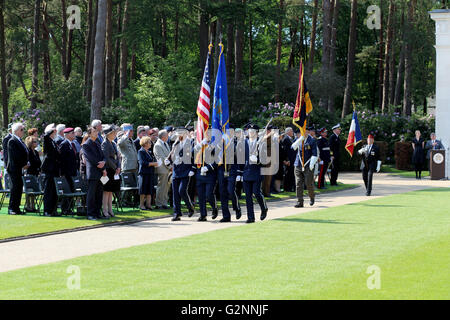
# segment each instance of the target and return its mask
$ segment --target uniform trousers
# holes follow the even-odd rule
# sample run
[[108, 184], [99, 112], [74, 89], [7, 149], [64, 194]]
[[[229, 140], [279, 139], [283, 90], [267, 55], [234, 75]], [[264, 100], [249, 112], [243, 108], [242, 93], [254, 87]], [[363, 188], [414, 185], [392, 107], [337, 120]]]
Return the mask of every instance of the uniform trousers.
[[313, 176], [313, 172], [307, 164], [304, 169], [304, 171], [302, 171], [302, 167], [295, 167], [296, 187], [296, 193], [298, 201], [298, 202], [303, 203], [303, 196], [304, 186], [306, 185], [310, 199], [314, 199], [315, 197], [313, 181], [314, 177]]
[[193, 209], [193, 206], [190, 198], [187, 191], [189, 182], [189, 177], [185, 177], [181, 178], [173, 178], [172, 183], [173, 198], [174, 214], [175, 216], [179, 215], [180, 216], [182, 215], [181, 210], [181, 200], [183, 200], [188, 208], [189, 209]]
[[261, 209], [261, 211], [266, 209], [267, 207], [266, 203], [263, 196], [261, 188], [261, 179], [254, 181], [246, 181], [244, 180], [243, 184], [246, 197], [247, 216], [248, 220], [250, 220], [254, 221], [255, 219], [253, 202], [253, 198], [252, 196], [254, 195]]

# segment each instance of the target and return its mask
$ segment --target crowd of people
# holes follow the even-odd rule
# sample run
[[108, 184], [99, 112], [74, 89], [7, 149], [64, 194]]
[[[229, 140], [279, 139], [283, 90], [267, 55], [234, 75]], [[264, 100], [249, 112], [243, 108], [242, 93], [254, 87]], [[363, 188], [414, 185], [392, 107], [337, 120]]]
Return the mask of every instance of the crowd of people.
[[[10, 197], [8, 213], [14, 215], [37, 211], [33, 195], [27, 195], [24, 209], [20, 208], [23, 190], [23, 176], [41, 177], [43, 193], [43, 212], [45, 216], [72, 215], [73, 203], [66, 199], [59, 201], [54, 178], [64, 177], [73, 192], [74, 186], [74, 177], [81, 177], [87, 187], [85, 204], [87, 218], [92, 220], [114, 218], [113, 205], [114, 195], [125, 203], [138, 203], [140, 210], [166, 209], [173, 208], [173, 221], [178, 221], [182, 215], [182, 200], [185, 204], [189, 218], [194, 214], [197, 204], [200, 212], [199, 221], [207, 221], [207, 202], [211, 205], [213, 219], [217, 218], [219, 210], [216, 200], [220, 200], [221, 222], [231, 221], [229, 200], [237, 220], [242, 214], [239, 199], [245, 191], [248, 223], [255, 222], [253, 199], [257, 200], [261, 213], [260, 219], [265, 220], [268, 210], [265, 198], [280, 192], [296, 192], [297, 199], [296, 208], [304, 207], [303, 190], [307, 189], [311, 207], [315, 202], [315, 188], [321, 189], [326, 188], [325, 179], [328, 175], [329, 185], [337, 185], [340, 163], [341, 125], [332, 126], [332, 134], [328, 137], [328, 129], [308, 127], [303, 137], [298, 130], [288, 126], [282, 133], [270, 124], [262, 130], [255, 124], [249, 123], [243, 129], [231, 127], [231, 135], [221, 138], [221, 143], [213, 143], [214, 138], [209, 130], [203, 141], [197, 141], [195, 127], [177, 127], [169, 126], [162, 129], [139, 126], [135, 129], [132, 124], [125, 123], [120, 126], [102, 124], [101, 120], [94, 120], [87, 129], [67, 127], [63, 124], [51, 124], [46, 127], [41, 138], [36, 128], [26, 129], [22, 123], [10, 124], [8, 134], [3, 140], [3, 161], [6, 169], [4, 175], [10, 183]], [[378, 147], [374, 143], [374, 137], [370, 134], [365, 145], [359, 152], [362, 158], [361, 167], [367, 195], [371, 194], [373, 173], [380, 171], [381, 161]], [[442, 148], [434, 133], [427, 143], [420, 136], [420, 132], [416, 132], [416, 138], [412, 141], [414, 150], [413, 160], [418, 178], [424, 161], [420, 156], [426, 150]], [[122, 182], [126, 176], [136, 177], [139, 197], [123, 197]]]
[[430, 134], [430, 140], [426, 141], [422, 138], [420, 130], [415, 130], [415, 136], [412, 141], [413, 153], [412, 158], [412, 162], [415, 171], [416, 179], [421, 179], [423, 170], [426, 169], [429, 164], [431, 150], [443, 150], [444, 147], [440, 140], [437, 140], [435, 132]]

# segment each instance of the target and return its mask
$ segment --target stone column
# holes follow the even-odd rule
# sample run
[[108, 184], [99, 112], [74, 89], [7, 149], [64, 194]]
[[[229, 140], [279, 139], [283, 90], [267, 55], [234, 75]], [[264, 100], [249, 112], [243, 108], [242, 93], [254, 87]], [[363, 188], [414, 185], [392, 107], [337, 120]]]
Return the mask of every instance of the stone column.
[[450, 74], [449, 76], [450, 69], [450, 10], [445, 9], [430, 11], [431, 18], [436, 22], [436, 98], [436, 129], [437, 139], [441, 140], [444, 145], [446, 152], [446, 171], [445, 175], [448, 179], [450, 172]]

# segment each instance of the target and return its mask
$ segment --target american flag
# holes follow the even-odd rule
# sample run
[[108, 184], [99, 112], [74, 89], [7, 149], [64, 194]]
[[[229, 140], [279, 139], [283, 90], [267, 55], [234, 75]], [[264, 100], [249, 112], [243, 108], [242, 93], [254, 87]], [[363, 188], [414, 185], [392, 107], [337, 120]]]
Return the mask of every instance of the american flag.
[[197, 107], [197, 112], [198, 117], [196, 138], [197, 142], [201, 142], [205, 138], [205, 134], [208, 129], [210, 117], [210, 76], [209, 72], [210, 60], [210, 53], [208, 53], [201, 89]]

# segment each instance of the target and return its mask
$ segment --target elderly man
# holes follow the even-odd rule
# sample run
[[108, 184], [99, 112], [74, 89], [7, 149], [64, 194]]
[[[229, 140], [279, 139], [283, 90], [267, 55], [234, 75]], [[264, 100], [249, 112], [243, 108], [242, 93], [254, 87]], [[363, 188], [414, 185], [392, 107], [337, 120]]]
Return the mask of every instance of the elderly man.
[[22, 177], [23, 173], [30, 165], [28, 158], [28, 149], [22, 139], [24, 135], [24, 127], [22, 123], [16, 123], [12, 125], [12, 135], [8, 142], [7, 147], [8, 158], [7, 169], [11, 182], [11, 189], [9, 206], [8, 210], [8, 214], [12, 215], [23, 214], [20, 209], [20, 202], [22, 197], [23, 185]]
[[333, 127], [332, 126], [333, 133], [330, 137], [328, 142], [329, 142], [331, 161], [332, 162], [331, 169], [330, 185], [337, 185], [337, 181], [340, 168], [340, 140], [339, 136], [341, 132], [341, 129], [340, 124], [338, 124]]
[[168, 132], [165, 130], [161, 130], [158, 135], [158, 139], [154, 146], [153, 152], [155, 156], [157, 161], [162, 161], [162, 165], [156, 168], [157, 179], [156, 196], [155, 204], [157, 209], [167, 209], [167, 206], [169, 198], [168, 191], [169, 193], [169, 175], [171, 168], [170, 163], [165, 161], [168, 157], [171, 150], [168, 143]]
[[81, 148], [81, 144], [83, 139], [83, 132], [81, 128], [80, 127], [76, 127], [74, 130], [75, 138], [77, 148], [78, 152], [79, 152]]
[[427, 141], [425, 147], [426, 152], [427, 150], [427, 154], [426, 157], [428, 161], [430, 158], [431, 149], [432, 150], [443, 150], [444, 148], [443, 143], [442, 145], [441, 141], [436, 139], [436, 135], [435, 133], [431, 133], [430, 138], [431, 139]]
[[66, 128], [65, 124], [58, 124], [56, 127], [56, 135], [57, 133], [55, 140], [54, 140], [55, 142], [58, 146], [65, 140], [64, 135], [64, 131]]
[[137, 129], [137, 138], [133, 141], [136, 149], [138, 152], [141, 147], [140, 142], [140, 141], [142, 137], [147, 136], [147, 129], [146, 131], [145, 126], [138, 126]]
[[[79, 157], [77, 149], [75, 143], [75, 134], [73, 128], [66, 128], [64, 131], [65, 140], [59, 145], [59, 149], [61, 162], [61, 175], [65, 177], [72, 191], [74, 190], [72, 177], [76, 176], [78, 175], [79, 161]], [[72, 214], [70, 206], [70, 202], [68, 199], [64, 199], [61, 206], [62, 213], [67, 215]]]
[[43, 195], [44, 213], [45, 216], [57, 216], [57, 196], [55, 187], [54, 178], [59, 176], [61, 160], [59, 150], [55, 142], [56, 134], [56, 129], [54, 124], [50, 124], [45, 128], [43, 142], [44, 159], [41, 168], [42, 171], [45, 175], [43, 183], [44, 185], [44, 197]]
[[102, 133], [103, 131], [102, 124], [101, 120], [96, 119], [91, 122], [91, 127], [95, 129], [98, 133], [98, 137], [96, 140], [100, 145], [102, 144], [104, 139], [103, 138]]
[[117, 143], [118, 149], [121, 155], [122, 161], [122, 166], [121, 170], [125, 173], [137, 173], [138, 169], [138, 157], [136, 148], [132, 139], [134, 134], [133, 126], [130, 124], [124, 124], [120, 127], [124, 133], [120, 138]]
[[285, 135], [281, 142], [281, 145], [284, 151], [284, 155], [283, 164], [286, 166], [286, 170], [284, 178], [284, 191], [289, 192], [293, 192], [295, 189], [295, 181], [294, 164], [296, 156], [296, 152], [291, 148], [293, 142], [295, 138], [293, 128], [287, 127], [285, 130]]

